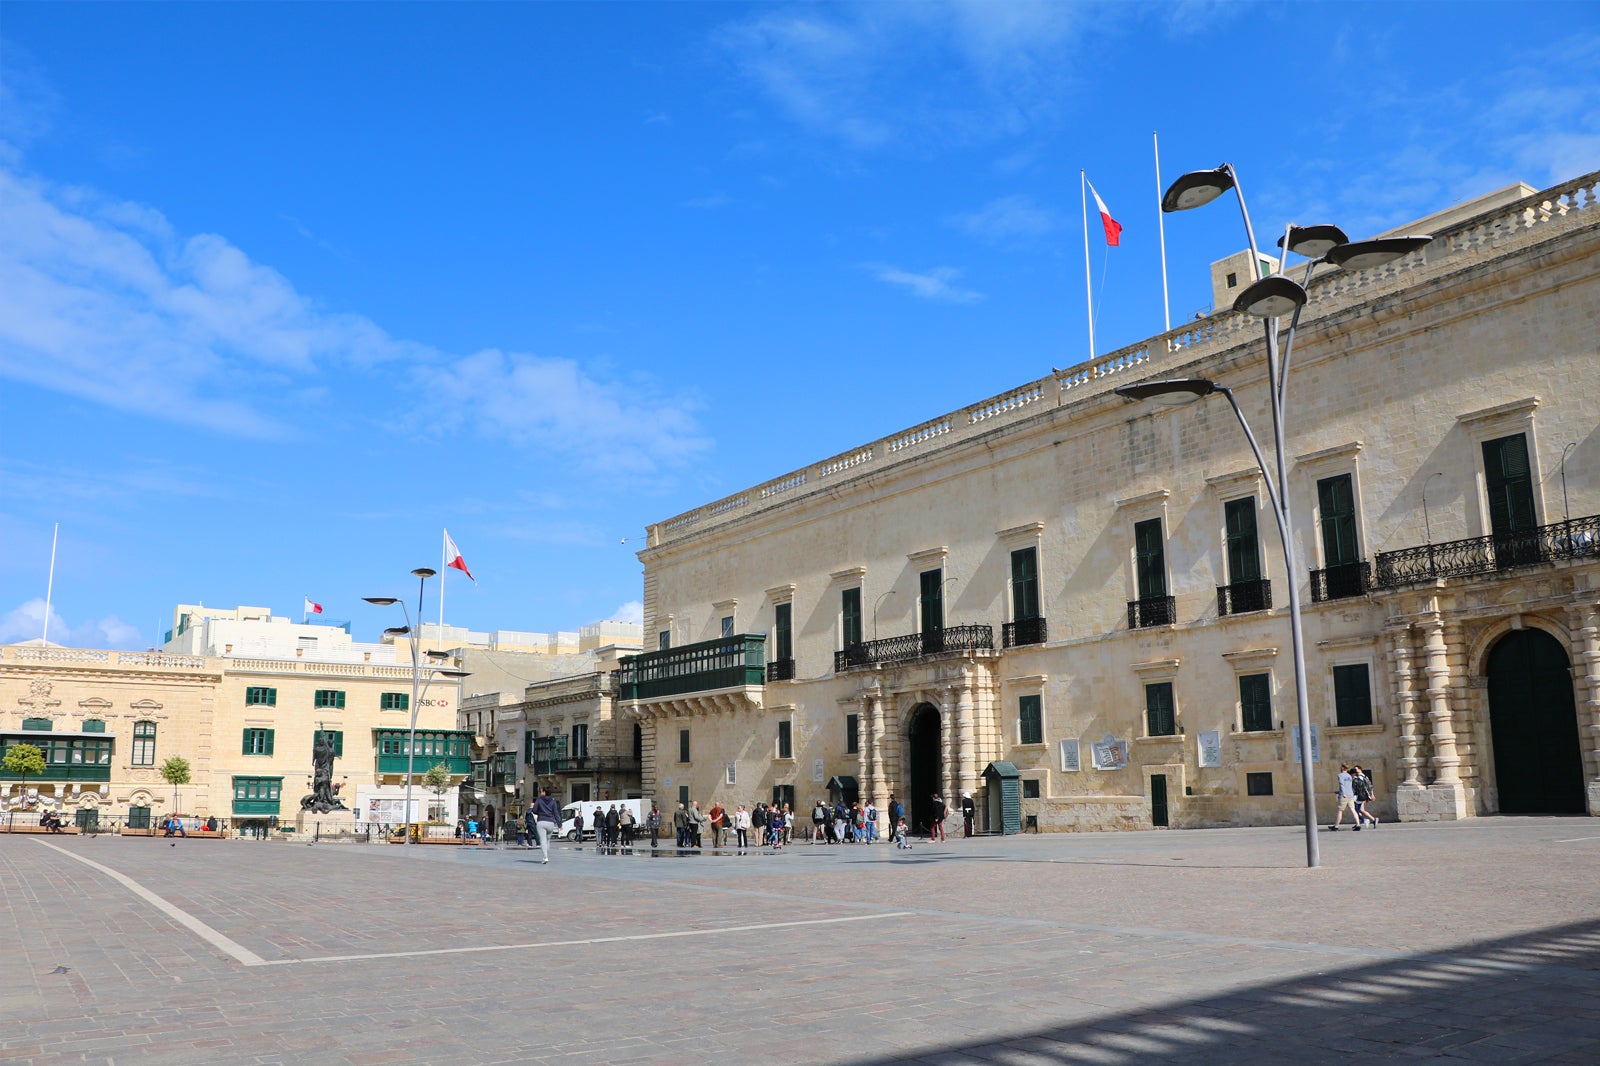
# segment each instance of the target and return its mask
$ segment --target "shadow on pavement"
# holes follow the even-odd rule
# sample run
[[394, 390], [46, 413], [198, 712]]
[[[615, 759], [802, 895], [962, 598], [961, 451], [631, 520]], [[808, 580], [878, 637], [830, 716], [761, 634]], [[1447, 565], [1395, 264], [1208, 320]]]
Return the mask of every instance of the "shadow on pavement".
[[[1307, 1063], [1434, 1059], [1477, 1062], [1600, 1063], [1600, 921], [1587, 921], [1515, 937], [1469, 944], [1452, 952], [1419, 954], [1171, 1004], [961, 1045], [942, 1045], [889, 1057], [852, 1060], [852, 1066], [894, 1063], [963, 1064], [1148, 1063]], [[1050, 994], [1046, 985], [1038, 990], [1042, 1000]]]

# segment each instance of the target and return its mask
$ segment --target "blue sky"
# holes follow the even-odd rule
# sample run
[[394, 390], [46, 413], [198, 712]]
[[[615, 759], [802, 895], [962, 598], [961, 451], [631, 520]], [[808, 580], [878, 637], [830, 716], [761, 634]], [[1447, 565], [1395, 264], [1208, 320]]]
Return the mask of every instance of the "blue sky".
[[[1327, 220], [1367, 235], [1518, 179], [1543, 187], [1600, 166], [1600, 6], [1589, 4], [986, 3], [914, 4], [6, 4], [0, 15], [0, 621], [0, 641], [39, 635], [53, 523], [61, 522], [51, 638], [91, 647], [148, 647], [179, 602], [264, 605], [291, 615], [309, 595], [369, 640], [391, 620], [358, 598], [410, 589], [409, 569], [439, 563], [440, 528], [448, 526], [480, 582], [451, 573], [446, 621], [479, 629], [557, 630], [638, 612], [643, 526], [1085, 359], [1087, 348], [1078, 170], [1085, 169], [1125, 228], [1120, 249], [1094, 248], [1101, 352], [1162, 330], [1151, 131], [1160, 130], [1164, 176], [1231, 160], [1240, 170], [1260, 229]], [[1210, 305], [1206, 265], [1241, 246], [1236, 215], [1220, 208], [1168, 220], [1173, 321]]]

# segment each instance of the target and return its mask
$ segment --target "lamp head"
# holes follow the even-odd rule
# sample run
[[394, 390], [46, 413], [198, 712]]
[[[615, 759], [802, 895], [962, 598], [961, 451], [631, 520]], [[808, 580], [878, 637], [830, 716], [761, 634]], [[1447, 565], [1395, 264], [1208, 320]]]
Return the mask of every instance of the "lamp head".
[[1275, 318], [1292, 313], [1307, 302], [1308, 296], [1304, 288], [1296, 282], [1284, 275], [1270, 275], [1251, 284], [1239, 295], [1233, 306], [1233, 310], [1263, 318]]
[[1219, 386], [1208, 378], [1177, 378], [1142, 382], [1119, 386], [1112, 391], [1133, 401], [1160, 401], [1170, 405], [1179, 405], [1191, 402], [1219, 390]]
[[364, 601], [371, 604], [381, 606], [390, 606], [399, 602], [398, 598], [390, 597], [363, 597]]
[[1216, 169], [1190, 172], [1182, 175], [1170, 185], [1163, 196], [1161, 203], [1162, 211], [1168, 213], [1201, 207], [1235, 187], [1235, 180], [1231, 164], [1224, 164]]
[[1350, 242], [1333, 249], [1326, 254], [1327, 261], [1341, 268], [1356, 270], [1379, 266], [1398, 260], [1411, 252], [1424, 247], [1433, 240], [1432, 235], [1422, 234]]
[[429, 657], [440, 660], [449, 658], [449, 652], [441, 650], [430, 649], [423, 653]]
[[384, 630], [384, 635], [391, 636], [403, 636], [409, 634], [412, 629], [408, 626], [400, 626], [398, 627], [389, 627]]
[[421, 578], [428, 578], [436, 575], [437, 571], [430, 568], [422, 567], [411, 571], [412, 575]]
[[1318, 259], [1324, 257], [1335, 247], [1348, 243], [1348, 237], [1339, 227], [1332, 225], [1291, 226], [1286, 239], [1279, 238], [1278, 245], [1293, 253], [1309, 259]]

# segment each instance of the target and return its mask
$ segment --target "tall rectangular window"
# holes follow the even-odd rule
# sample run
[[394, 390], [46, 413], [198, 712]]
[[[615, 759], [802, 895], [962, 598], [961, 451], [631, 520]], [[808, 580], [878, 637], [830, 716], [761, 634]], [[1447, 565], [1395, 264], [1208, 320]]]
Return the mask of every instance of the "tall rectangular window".
[[276, 706], [276, 689], [271, 687], [251, 686], [245, 689], [245, 705], [250, 706]]
[[345, 705], [345, 692], [341, 690], [316, 690], [314, 694], [314, 708], [343, 709]]
[[1010, 552], [1011, 565], [1013, 621], [1024, 621], [1038, 618], [1040, 609], [1037, 550], [1035, 546]]
[[582, 758], [588, 756], [589, 732], [588, 723], [575, 723], [571, 729], [571, 756], [575, 758]]
[[721, 637], [726, 638], [734, 636], [734, 617], [730, 616], [726, 616], [721, 618]]
[[1232, 584], [1259, 581], [1261, 573], [1257, 527], [1257, 506], [1254, 496], [1226, 502], [1224, 506], [1227, 548], [1228, 581]]
[[1168, 736], [1176, 734], [1175, 708], [1173, 686], [1171, 682], [1157, 682], [1145, 685], [1148, 736]]
[[860, 749], [860, 715], [852, 713], [846, 715], [845, 723], [846, 727], [845, 748], [845, 754], [858, 754]]
[[679, 785], [678, 800], [679, 804], [687, 808], [690, 801], [689, 796], [689, 787], [686, 785]]
[[1134, 523], [1134, 534], [1138, 598], [1145, 601], [1167, 596], [1164, 559], [1164, 546], [1161, 520], [1156, 518]]
[[678, 761], [681, 763], [690, 763], [690, 730], [686, 729], [679, 729], [679, 756]]
[[1269, 731], [1273, 729], [1270, 676], [1266, 674], [1248, 674], [1239, 676], [1239, 686], [1242, 730], [1247, 732], [1256, 731]]
[[1343, 474], [1317, 481], [1324, 568], [1360, 562], [1352, 478], [1351, 474]]
[[1372, 709], [1369, 672], [1367, 663], [1333, 666], [1336, 718], [1336, 726], [1359, 726], [1372, 724]]
[[538, 738], [538, 734], [536, 730], [529, 729], [525, 731], [524, 738], [524, 748], [523, 759], [524, 763], [533, 763], [535, 760], [535, 752]]
[[774, 640], [774, 659], [787, 660], [793, 658], [792, 639], [792, 603], [780, 603], [775, 606]]
[[1528, 530], [1536, 525], [1533, 490], [1526, 438], [1523, 433], [1482, 443], [1491, 528], [1492, 533], [1497, 536]]
[[777, 742], [777, 759], [793, 759], [792, 733], [792, 721], [784, 720], [778, 723]]
[[658, 650], [668, 650], [671, 646], [671, 637], [670, 630], [661, 630], [658, 635]]
[[383, 692], [380, 698], [380, 710], [409, 711], [409, 694], [400, 692]]
[[1021, 695], [1018, 702], [1019, 716], [1019, 744], [1043, 744], [1042, 713], [1042, 696], [1037, 694]]
[[258, 756], [272, 756], [274, 747], [274, 730], [265, 728], [245, 728], [243, 732], [243, 741], [242, 754]]
[[135, 721], [133, 732], [133, 740], [131, 752], [131, 761], [133, 766], [155, 766], [157, 726], [155, 722], [150, 720]]
[[920, 633], [926, 635], [940, 633], [944, 627], [944, 612], [942, 600], [943, 580], [943, 570], [939, 569], [921, 572], [920, 577]]
[[841, 594], [842, 636], [842, 647], [847, 648], [863, 642], [861, 589], [857, 587], [843, 590]]

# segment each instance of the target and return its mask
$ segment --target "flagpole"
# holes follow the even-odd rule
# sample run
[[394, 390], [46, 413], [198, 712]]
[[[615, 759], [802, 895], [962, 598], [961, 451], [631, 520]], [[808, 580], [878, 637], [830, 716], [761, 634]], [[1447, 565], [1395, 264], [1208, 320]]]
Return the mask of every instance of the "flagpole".
[[1087, 222], [1087, 193], [1086, 172], [1080, 168], [1080, 189], [1083, 217], [1084, 248], [1088, 329], [1090, 360], [1096, 358], [1096, 348], [1094, 334], [1094, 316], [1092, 292], [1092, 281], [1089, 244], [1089, 232]]
[[1164, 214], [1161, 209], [1161, 202], [1164, 192], [1161, 179], [1159, 157], [1159, 144], [1157, 131], [1152, 132], [1154, 150], [1158, 224], [1163, 292], [1164, 320], [1166, 330], [1170, 332], [1171, 328], [1164, 227]]
[[440, 568], [439, 619], [437, 636], [438, 644], [435, 650], [443, 650], [444, 589], [447, 582], [446, 576], [449, 562], [448, 555], [447, 539], [448, 535], [447, 530], [442, 527], [441, 554], [442, 563]]
[[53, 576], [56, 559], [59, 530], [59, 522], [56, 522], [54, 528], [52, 539], [52, 548], [47, 586], [47, 595], [44, 615], [42, 643], [48, 645], [48, 630], [53, 594]]

